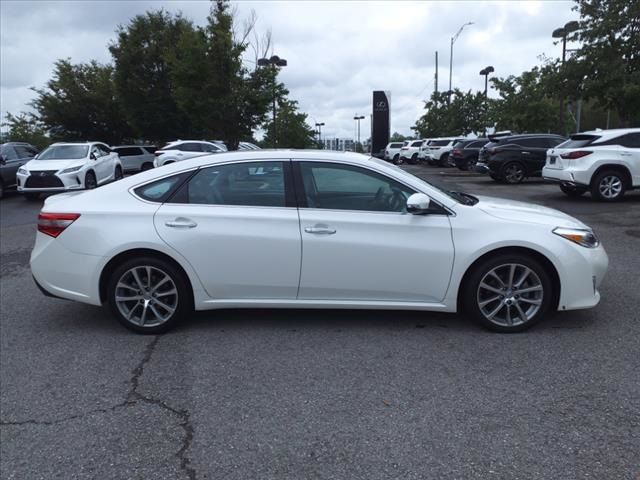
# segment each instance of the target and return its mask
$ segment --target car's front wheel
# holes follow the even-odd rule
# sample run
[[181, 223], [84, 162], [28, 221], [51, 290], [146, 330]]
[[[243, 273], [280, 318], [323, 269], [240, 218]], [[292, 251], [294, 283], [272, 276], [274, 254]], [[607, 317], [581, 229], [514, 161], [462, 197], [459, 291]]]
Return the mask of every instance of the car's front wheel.
[[187, 280], [182, 272], [172, 263], [153, 257], [141, 257], [127, 260], [114, 269], [108, 281], [107, 289], [108, 303], [120, 322], [126, 327], [138, 333], [153, 334], [166, 332], [187, 316], [192, 307]]
[[121, 180], [123, 177], [123, 172], [121, 167], [120, 166], [116, 166], [115, 168], [114, 175], [114, 181]]
[[502, 176], [507, 184], [517, 184], [522, 182], [526, 176], [526, 172], [524, 166], [519, 162], [509, 162], [503, 167], [502, 172]]
[[85, 189], [95, 189], [97, 186], [97, 182], [95, 174], [91, 171], [90, 171], [86, 173], [85, 178]]
[[620, 172], [616, 170], [604, 170], [597, 175], [592, 181], [591, 188], [591, 195], [598, 200], [608, 202], [612, 202], [620, 200], [624, 196], [625, 190], [625, 180]]
[[475, 267], [470, 273], [462, 288], [462, 303], [464, 312], [486, 328], [494, 331], [507, 333], [523, 331], [540, 321], [549, 309], [552, 302], [552, 283], [550, 275], [539, 262], [528, 256], [516, 254], [506, 254], [487, 259]]

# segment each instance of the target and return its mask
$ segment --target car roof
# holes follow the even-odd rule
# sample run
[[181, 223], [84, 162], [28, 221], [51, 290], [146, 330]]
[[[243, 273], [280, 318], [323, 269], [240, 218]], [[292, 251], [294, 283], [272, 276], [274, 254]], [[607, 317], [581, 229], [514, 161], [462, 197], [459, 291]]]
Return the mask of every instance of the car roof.
[[84, 142], [56, 142], [50, 145], [51, 146], [81, 146], [85, 145], [88, 146], [96, 144], [108, 145], [104, 142], [96, 141], [86, 141]]
[[587, 131], [574, 134], [572, 137], [575, 135], [596, 135], [606, 139], [612, 138], [617, 136], [629, 133], [640, 133], [640, 128], [618, 128], [620, 129], [597, 130]]
[[155, 145], [118, 145], [116, 146], [111, 147], [114, 148], [128, 148], [137, 147], [141, 148], [150, 147], [155, 147]]

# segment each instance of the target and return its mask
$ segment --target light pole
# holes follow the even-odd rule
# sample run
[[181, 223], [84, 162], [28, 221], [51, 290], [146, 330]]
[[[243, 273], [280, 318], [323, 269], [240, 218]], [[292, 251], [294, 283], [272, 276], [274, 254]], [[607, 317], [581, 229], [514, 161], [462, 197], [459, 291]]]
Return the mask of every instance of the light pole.
[[[316, 123], [315, 126], [317, 127], [318, 135], [318, 139], [319, 143], [322, 143], [321, 128], [321, 127], [325, 125], [325, 123], [323, 122], [321, 123]], [[324, 145], [323, 148], [324, 150]]]
[[479, 74], [485, 76], [485, 83], [484, 92], [485, 100], [487, 99], [488, 87], [488, 76], [489, 74], [494, 72], [495, 71], [493, 66], [487, 66], [479, 72]]
[[356, 114], [357, 115], [353, 117], [357, 124], [357, 143], [355, 149], [356, 153], [358, 150], [358, 145], [360, 145], [360, 121], [366, 117], [364, 115], [360, 115], [360, 116]]
[[[453, 51], [453, 47], [455, 42], [465, 27], [465, 26], [474, 24], [474, 22], [467, 22], [461, 26], [455, 35], [451, 37], [450, 50], [450, 57], [449, 80], [449, 92], [452, 90], [452, 67]], [[451, 94], [449, 93], [448, 98], [448, 103], [450, 103], [450, 98]]]
[[[561, 62], [563, 66], [566, 58], [566, 47], [567, 35], [579, 29], [579, 23], [576, 21], [570, 21], [562, 27], [555, 29], [552, 33], [552, 38], [562, 38], [562, 53]], [[559, 116], [559, 132], [563, 133], [565, 129], [564, 126], [564, 94], [561, 89], [560, 105]]]
[[272, 55], [269, 59], [263, 58], [258, 59], [257, 64], [260, 67], [269, 67], [274, 70], [273, 87], [273, 147], [276, 148], [277, 146], [277, 139], [276, 116], [276, 103], [277, 99], [276, 84], [276, 77], [278, 69], [287, 66], [287, 59], [282, 59], [276, 55]]

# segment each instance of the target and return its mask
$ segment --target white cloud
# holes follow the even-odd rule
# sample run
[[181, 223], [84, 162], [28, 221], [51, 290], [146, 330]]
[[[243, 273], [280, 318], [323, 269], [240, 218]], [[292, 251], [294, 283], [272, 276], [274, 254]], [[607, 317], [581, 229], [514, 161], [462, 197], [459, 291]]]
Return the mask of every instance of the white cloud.
[[[282, 70], [281, 77], [302, 109], [313, 119], [326, 123], [322, 134], [352, 138], [354, 130], [353, 115], [357, 113], [367, 116], [361, 126], [363, 132], [368, 132], [372, 90], [390, 90], [392, 97], [392, 129], [407, 134], [421, 112], [424, 100], [433, 91], [435, 50], [439, 51], [439, 89], [448, 89], [450, 38], [464, 22], [473, 21], [475, 25], [465, 28], [454, 47], [453, 86], [466, 90], [481, 90], [484, 86], [478, 70], [492, 64], [498, 76], [517, 74], [537, 64], [539, 55], [558, 56], [559, 48], [552, 43], [551, 30], [576, 17], [569, 1], [545, 2], [458, 2], [264, 1], [243, 1], [235, 4], [239, 17], [244, 18], [254, 9], [258, 16], [258, 29], [273, 31], [274, 52], [288, 60], [289, 66]], [[0, 113], [21, 111], [32, 97], [31, 86], [42, 86], [49, 77], [55, 60], [68, 57], [77, 62], [90, 60], [109, 61], [108, 43], [114, 39], [116, 27], [138, 13], [162, 7], [173, 12], [181, 11], [199, 25], [206, 21], [209, 3], [201, 1], [181, 1], [177, 2], [144, 0], [132, 2], [124, 1], [3, 1], [0, 5]]]

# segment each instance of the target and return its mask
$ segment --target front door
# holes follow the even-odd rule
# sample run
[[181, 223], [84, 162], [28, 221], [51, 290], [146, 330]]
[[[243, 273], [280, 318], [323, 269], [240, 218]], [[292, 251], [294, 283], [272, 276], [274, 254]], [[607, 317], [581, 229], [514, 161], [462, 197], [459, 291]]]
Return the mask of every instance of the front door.
[[406, 213], [406, 200], [415, 190], [379, 173], [366, 168], [329, 162], [298, 161], [296, 166], [297, 190], [302, 190], [300, 216], [303, 252], [299, 294], [298, 299], [373, 301], [439, 302], [444, 299], [449, 283], [453, 262], [454, 251], [449, 220], [444, 209], [429, 215], [414, 215]]
[[290, 179], [290, 161], [277, 161], [243, 162], [202, 168], [184, 185], [170, 201], [159, 208], [154, 218], [156, 229], [163, 240], [186, 258], [197, 273], [209, 295], [216, 299], [296, 299], [300, 270], [301, 248], [298, 213], [295, 207]]

